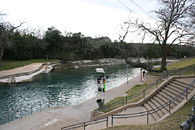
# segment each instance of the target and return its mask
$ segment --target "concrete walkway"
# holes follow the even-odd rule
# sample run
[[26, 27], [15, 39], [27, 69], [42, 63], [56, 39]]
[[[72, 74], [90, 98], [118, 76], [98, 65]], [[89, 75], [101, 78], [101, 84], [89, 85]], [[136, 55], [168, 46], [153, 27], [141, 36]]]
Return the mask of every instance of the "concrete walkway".
[[14, 69], [8, 70], [0, 71], [0, 76], [11, 75], [21, 73], [26, 73], [37, 70], [37, 69], [41, 67], [43, 63], [34, 63], [21, 67], [19, 67]]
[[77, 105], [71, 106], [65, 106], [52, 108], [44, 110], [40, 112], [35, 113], [32, 115], [27, 116], [21, 119], [16, 120], [7, 124], [0, 126], [0, 130], [59, 130], [63, 127], [69, 125], [75, 124], [76, 123], [80, 123], [85, 121], [89, 121], [91, 117], [91, 111], [97, 108], [98, 106], [96, 102], [97, 99], [105, 99], [105, 103], [116, 97], [126, 95], [125, 92], [134, 86], [138, 84], [142, 84], [144, 83], [140, 81], [140, 77], [139, 73], [136, 77], [132, 78], [129, 82], [129, 84], [125, 83], [120, 86], [110, 90], [104, 93], [102, 93], [95, 97]]
[[[116, 119], [115, 118], [113, 122], [114, 126], [129, 125], [140, 125], [147, 124], [147, 116], [139, 116], [141, 117], [128, 118], [124, 118]], [[116, 113], [118, 114], [132, 114], [147, 111], [145, 107], [143, 105], [140, 105], [132, 107], [126, 109], [121, 112]], [[86, 130], [98, 130], [102, 129], [107, 128], [106, 126], [106, 122], [102, 122], [104, 123], [99, 123], [94, 125], [88, 126], [87, 125]], [[171, 114], [175, 113], [175, 112], [183, 106], [188, 100], [187, 100], [184, 98], [180, 104], [173, 109], [171, 110]], [[160, 119], [156, 121], [149, 115], [148, 120], [149, 118], [148, 122], [151, 123], [157, 122], [162, 120], [163, 119], [164, 119], [171, 115], [168, 113]], [[180, 79], [176, 79], [183, 82], [187, 84], [190, 84], [195, 78], [184, 78]], [[188, 96], [189, 98], [193, 97], [195, 93], [195, 89], [193, 91], [193, 88], [191, 92]], [[112, 126], [111, 121], [111, 115], [108, 119], [108, 126], [110, 127]], [[195, 84], [194, 87], [195, 88]]]
[[14, 83], [25, 82], [32, 81], [34, 76], [38, 75], [42, 73], [49, 73], [52, 69], [53, 71], [53, 66], [57, 65], [56, 64], [52, 64], [48, 63], [49, 64], [43, 63], [34, 63], [24, 66], [9, 70], [0, 71], [0, 83]]

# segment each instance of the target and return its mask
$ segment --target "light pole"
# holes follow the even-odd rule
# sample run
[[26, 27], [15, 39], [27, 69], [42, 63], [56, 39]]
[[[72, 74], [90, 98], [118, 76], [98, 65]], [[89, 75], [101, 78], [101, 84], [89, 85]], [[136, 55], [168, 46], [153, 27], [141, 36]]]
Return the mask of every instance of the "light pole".
[[142, 68], [140, 68], [140, 80], [142, 83]]
[[127, 65], [127, 85], [128, 83], [128, 63]]

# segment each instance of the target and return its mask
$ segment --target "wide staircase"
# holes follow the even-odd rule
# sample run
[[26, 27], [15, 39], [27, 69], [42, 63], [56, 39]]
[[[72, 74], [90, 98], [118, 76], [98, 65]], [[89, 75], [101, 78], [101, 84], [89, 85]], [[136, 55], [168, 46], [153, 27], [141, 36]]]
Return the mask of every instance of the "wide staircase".
[[[168, 102], [172, 99], [173, 99], [183, 91], [183, 90], [190, 84], [188, 83], [193, 81], [193, 78], [185, 78], [181, 79], [175, 79], [163, 87], [148, 100], [143, 104], [144, 108], [147, 110], [154, 110], [160, 106]], [[176, 98], [178, 99], [170, 103], [170, 105], [168, 105], [162, 109], [155, 112], [156, 113], [151, 114], [151, 116], [155, 122], [156, 121], [160, 119], [160, 118], [169, 113], [171, 112], [169, 111], [173, 109], [177, 106], [184, 100], [186, 100], [186, 94], [181, 95], [183, 96]], [[194, 86], [189, 89], [191, 90], [188, 90], [187, 94], [191, 94], [189, 93], [192, 92], [193, 89], [195, 89], [195, 84]]]
[[174, 76], [168, 79], [167, 79], [163, 82], [155, 89], [152, 91], [142, 99], [135, 103], [127, 104], [124, 106], [106, 113], [99, 116], [99, 118], [94, 119], [88, 122], [81, 123], [66, 127], [63, 127], [62, 130], [67, 130], [71, 127], [78, 129], [91, 130], [97, 130], [105, 128], [110, 126], [125, 125], [147, 124], [152, 123], [163, 120], [164, 119], [172, 114], [178, 110], [190, 99], [194, 96], [195, 96], [195, 76], [188, 76], [180, 77], [176, 76], [175, 78]]

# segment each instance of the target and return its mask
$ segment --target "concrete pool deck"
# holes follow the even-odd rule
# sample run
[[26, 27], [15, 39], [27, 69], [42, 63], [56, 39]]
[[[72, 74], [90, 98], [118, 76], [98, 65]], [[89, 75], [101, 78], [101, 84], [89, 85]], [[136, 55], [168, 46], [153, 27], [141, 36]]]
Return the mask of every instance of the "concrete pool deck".
[[130, 81], [129, 79], [128, 85], [126, 82], [121, 85], [117, 87], [100, 94], [94, 97], [79, 104], [71, 106], [61, 106], [53, 107], [49, 109], [42, 110], [41, 112], [37, 112], [22, 118], [23, 119], [18, 119], [9, 123], [5, 124], [1, 126], [0, 127], [1, 130], [59, 130], [63, 127], [69, 125], [75, 124], [76, 123], [80, 123], [85, 121], [89, 121], [91, 118], [91, 111], [97, 108], [98, 104], [96, 103], [97, 99], [105, 99], [105, 103], [116, 97], [123, 96], [127, 94], [125, 92], [134, 86], [138, 84], [142, 84], [144, 83], [140, 81], [140, 76], [139, 74], [135, 77], [133, 77]]
[[0, 71], [0, 76], [11, 75], [19, 73], [26, 73], [36, 70], [42, 66], [44, 64], [42, 63], [35, 63], [31, 64], [24, 66], [9, 70], [6, 70]]
[[12, 83], [25, 82], [32, 81], [34, 76], [38, 75], [42, 73], [48, 73], [54, 68], [52, 67], [56, 65], [57, 64], [43, 63], [34, 63], [24, 66], [9, 70], [0, 71], [0, 83]]

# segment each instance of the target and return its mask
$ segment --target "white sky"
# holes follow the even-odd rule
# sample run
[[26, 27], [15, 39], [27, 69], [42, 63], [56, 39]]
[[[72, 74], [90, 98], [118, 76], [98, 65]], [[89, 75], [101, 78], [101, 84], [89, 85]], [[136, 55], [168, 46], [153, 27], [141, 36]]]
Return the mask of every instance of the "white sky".
[[[117, 29], [123, 22], [129, 18], [138, 17], [146, 21], [153, 19], [150, 17], [143, 11], [132, 2], [132, 0], [119, 0], [127, 6], [133, 11], [129, 13], [128, 9], [117, 0], [54, 0], [0, 0], [0, 12], [7, 14], [6, 19], [10, 22], [16, 25], [22, 22], [27, 22], [21, 28], [39, 28], [45, 30], [49, 27], [53, 26], [57, 29], [63, 33], [66, 31], [75, 33], [80, 32], [86, 36], [96, 37], [103, 36], [107, 36], [114, 40], [118, 40], [118, 33]], [[136, 3], [149, 13], [155, 8], [155, 0], [134, 0]], [[140, 39], [135, 36], [131, 37], [132, 38], [127, 38], [127, 42], [133, 41], [136, 42]]]

